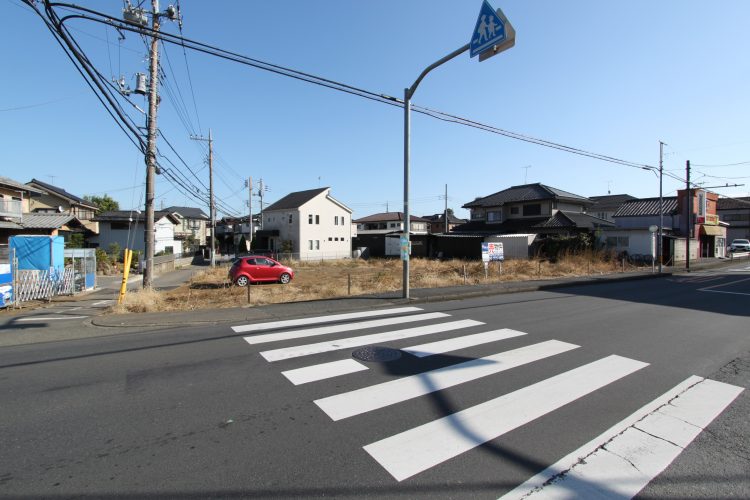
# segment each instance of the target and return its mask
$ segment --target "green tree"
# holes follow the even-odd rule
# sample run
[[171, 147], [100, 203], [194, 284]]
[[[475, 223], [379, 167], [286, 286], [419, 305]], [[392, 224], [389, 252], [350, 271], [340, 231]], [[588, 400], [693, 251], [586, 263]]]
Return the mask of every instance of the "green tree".
[[96, 212], [98, 214], [102, 212], [119, 210], [119, 203], [108, 195], [104, 194], [103, 196], [89, 195], [85, 195], [84, 199], [95, 204], [99, 207]]
[[120, 259], [120, 257], [122, 250], [120, 244], [116, 242], [112, 242], [114, 243], [109, 244], [107, 253], [109, 254], [113, 263]]
[[69, 238], [69, 239], [66, 243], [66, 248], [83, 248], [84, 238], [83, 234], [79, 233], [72, 233]]

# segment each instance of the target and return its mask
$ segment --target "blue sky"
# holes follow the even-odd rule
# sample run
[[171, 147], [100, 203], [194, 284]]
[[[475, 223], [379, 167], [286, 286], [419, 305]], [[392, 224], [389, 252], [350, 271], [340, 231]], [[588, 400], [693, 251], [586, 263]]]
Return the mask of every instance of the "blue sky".
[[[464, 54], [431, 72], [412, 98], [414, 103], [515, 132], [643, 164], [658, 165], [659, 141], [665, 141], [665, 169], [684, 178], [686, 159], [694, 163], [692, 179], [705, 185], [746, 184], [742, 187], [715, 189], [724, 196], [747, 196], [750, 192], [750, 45], [750, 1], [736, 0], [716, 2], [683, 0], [627, 2], [494, 1], [517, 29], [516, 47], [481, 63]], [[263, 201], [272, 202], [291, 192], [330, 185], [333, 196], [353, 209], [355, 219], [380, 211], [403, 211], [403, 110], [208, 56], [168, 45], [161, 61], [168, 78], [159, 110], [159, 128], [206, 186], [205, 145], [189, 139], [191, 133], [214, 136], [216, 197], [235, 213], [246, 213], [245, 177], [262, 178], [269, 189]], [[184, 36], [248, 56], [399, 98], [425, 67], [469, 41], [481, 4], [480, 0], [382, 0], [377, 2], [327, 1], [181, 1]], [[37, 178], [81, 196], [110, 194], [124, 208], [143, 207], [145, 173], [142, 156], [102, 107], [36, 15], [18, 0], [1, 0], [4, 76], [0, 83], [0, 121], [4, 146], [0, 150], [0, 174], [24, 182]], [[441, 212], [448, 185], [448, 204], [460, 217], [468, 215], [461, 205], [517, 184], [539, 182], [585, 196], [626, 193], [638, 197], [658, 196], [658, 179], [650, 172], [573, 155], [413, 113], [412, 118], [411, 213], [419, 216]], [[99, 71], [108, 77], [124, 76], [132, 88], [136, 72], [147, 72], [147, 53], [143, 40], [131, 32], [120, 42], [116, 30], [81, 19], [67, 26]], [[157, 205], [201, 206], [158, 175]], [[80, 0], [76, 3], [121, 17], [121, 0]], [[684, 186], [675, 179], [664, 178], [665, 196]], [[164, 22], [164, 32], [179, 33], [175, 23]], [[145, 117], [132, 108], [134, 120], [145, 125]], [[136, 95], [133, 102], [146, 110], [146, 100]], [[188, 115], [181, 120], [175, 109], [184, 106]], [[198, 184], [187, 168], [182, 173]]]

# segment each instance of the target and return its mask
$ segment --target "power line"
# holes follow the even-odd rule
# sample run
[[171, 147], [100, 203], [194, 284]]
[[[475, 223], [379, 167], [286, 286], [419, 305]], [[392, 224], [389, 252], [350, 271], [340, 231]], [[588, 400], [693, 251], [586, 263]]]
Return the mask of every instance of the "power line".
[[[122, 28], [141, 33], [146, 32], [170, 43], [174, 43], [204, 53], [310, 83], [351, 94], [386, 104], [403, 107], [403, 101], [383, 94], [370, 91], [343, 83], [256, 59], [183, 37], [161, 32], [155, 33], [147, 27], [134, 26], [109, 19], [97, 19], [84, 15], [73, 15], [63, 18], [62, 22], [74, 18], [78, 18], [110, 24], [115, 23], [121, 24]], [[657, 169], [653, 166], [624, 160], [606, 155], [600, 154], [502, 129], [457, 116], [423, 107], [413, 106], [414, 111], [418, 112], [446, 121], [462, 124], [515, 139], [599, 160], [652, 171]], [[100, 16], [102, 14], [87, 8], [77, 7], [81, 11]]]
[[[49, 0], [45, 0], [49, 17], [54, 18], [61, 32], [65, 22], [72, 19], [80, 19], [104, 23], [125, 30], [135, 32], [143, 36], [147, 34], [162, 41], [177, 44], [204, 53], [259, 69], [368, 99], [384, 104], [402, 108], [403, 101], [384, 94], [370, 91], [332, 80], [255, 59], [186, 38], [162, 32], [156, 32], [150, 28], [122, 21], [116, 21], [103, 14], [93, 10], [68, 4], [50, 4]], [[656, 172], [657, 168], [647, 164], [633, 162], [610, 156], [514, 132], [478, 122], [470, 119], [420, 106], [413, 106], [414, 111], [434, 118], [475, 128], [514, 139], [598, 160], [649, 171]], [[60, 19], [52, 12], [52, 5], [95, 15], [99, 18], [83, 14], [73, 14]], [[667, 176], [679, 181], [684, 181], [680, 177], [667, 173]], [[32, 0], [24, 0], [28, 3]], [[120, 105], [109, 103], [114, 106]]]

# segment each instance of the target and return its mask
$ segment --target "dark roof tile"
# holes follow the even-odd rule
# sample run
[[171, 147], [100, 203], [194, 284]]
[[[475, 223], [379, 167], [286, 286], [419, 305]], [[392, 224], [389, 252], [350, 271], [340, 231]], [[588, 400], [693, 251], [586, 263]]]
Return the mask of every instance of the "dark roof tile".
[[[618, 210], [614, 213], [613, 217], [653, 216], [659, 214], [659, 197], [655, 198], [649, 198], [633, 200], [622, 204]], [[662, 197], [663, 207], [663, 214], [669, 215], [677, 212], [677, 197]]]
[[514, 186], [485, 197], [477, 199], [464, 205], [463, 208], [500, 206], [507, 203], [512, 203], [552, 199], [571, 201], [575, 201], [587, 205], [591, 205], [591, 200], [585, 197], [539, 183], [534, 184], [530, 184]]

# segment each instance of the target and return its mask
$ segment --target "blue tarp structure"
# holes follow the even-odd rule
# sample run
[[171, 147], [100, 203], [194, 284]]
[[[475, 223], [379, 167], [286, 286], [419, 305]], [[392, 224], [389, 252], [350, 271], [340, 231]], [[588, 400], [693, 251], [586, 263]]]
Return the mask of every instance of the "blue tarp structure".
[[18, 264], [18, 270], [26, 270], [55, 271], [61, 274], [64, 270], [64, 238], [61, 236], [14, 236], [9, 238], [9, 245], [11, 250], [15, 250], [15, 254]]
[[12, 263], [10, 257], [9, 246], [0, 246], [0, 307], [7, 307], [12, 301]]

